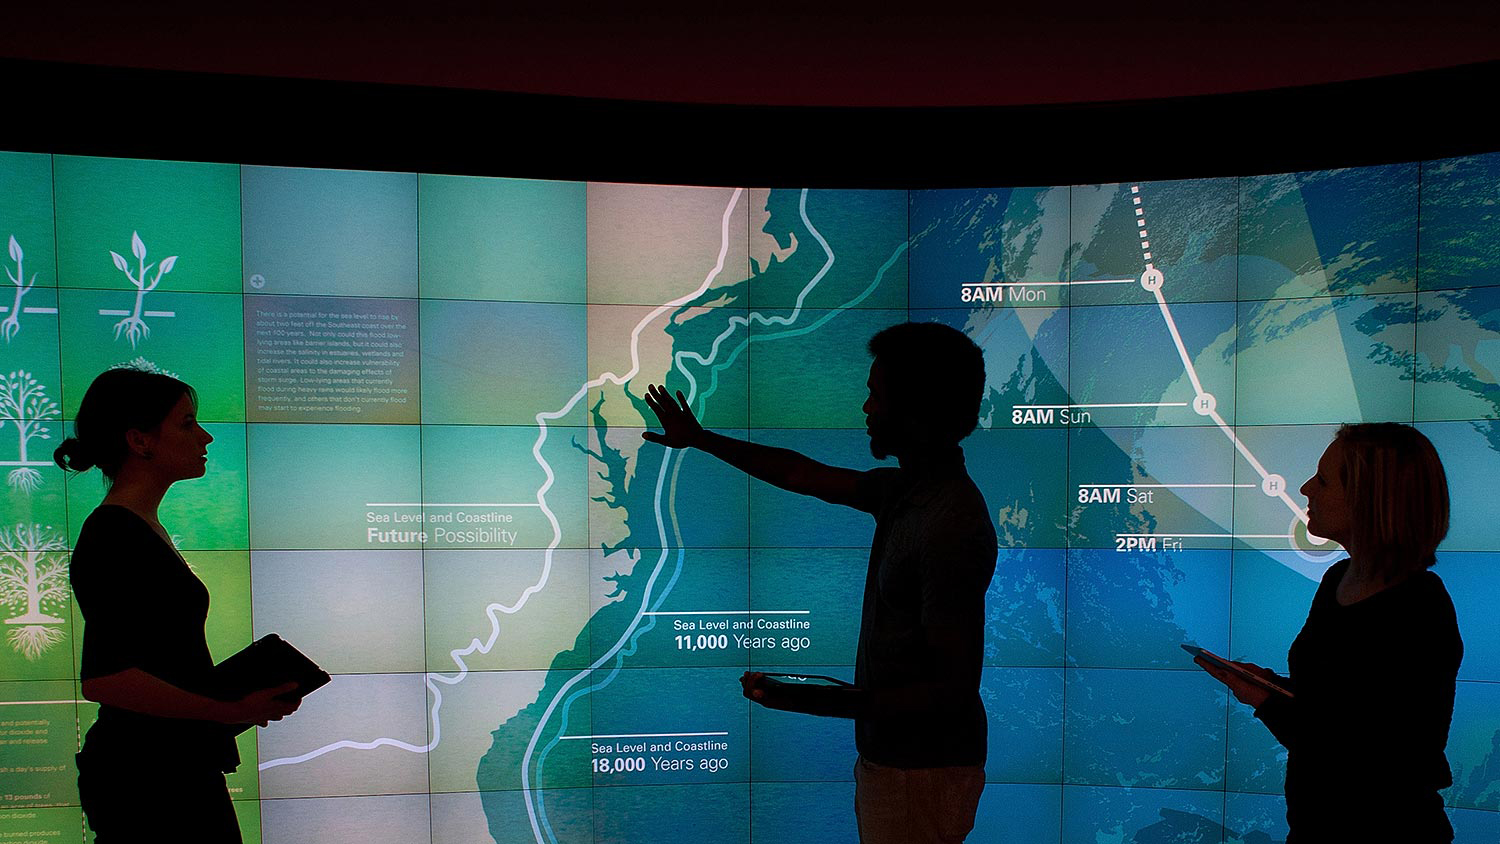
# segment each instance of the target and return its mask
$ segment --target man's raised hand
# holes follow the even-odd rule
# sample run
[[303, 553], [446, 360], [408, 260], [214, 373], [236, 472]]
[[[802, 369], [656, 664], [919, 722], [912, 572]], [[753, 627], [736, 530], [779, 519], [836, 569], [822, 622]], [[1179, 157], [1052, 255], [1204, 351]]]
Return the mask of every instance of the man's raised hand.
[[663, 430], [661, 434], [651, 431], [642, 432], [642, 437], [648, 441], [672, 448], [685, 448], [694, 446], [704, 430], [690, 408], [687, 401], [680, 390], [676, 392], [675, 400], [661, 385], [648, 385], [645, 400], [657, 417]]

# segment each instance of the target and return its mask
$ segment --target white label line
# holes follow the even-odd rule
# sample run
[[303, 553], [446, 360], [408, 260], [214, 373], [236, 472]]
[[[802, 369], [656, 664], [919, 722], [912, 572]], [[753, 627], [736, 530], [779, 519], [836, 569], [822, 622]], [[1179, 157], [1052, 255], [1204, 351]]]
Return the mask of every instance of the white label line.
[[792, 614], [801, 615], [810, 614], [810, 610], [726, 610], [724, 611], [649, 611], [642, 614], [648, 616], [685, 616], [708, 615], [759, 615]]
[[[99, 309], [99, 315], [129, 317], [133, 315], [133, 311], [114, 309]], [[142, 317], [161, 318], [175, 318], [175, 311], [144, 311]]]
[[1065, 288], [1072, 285], [1133, 285], [1139, 283], [1139, 279], [1079, 279], [1072, 282], [966, 282], [961, 285], [967, 288]]
[[517, 503], [450, 503], [428, 502], [376, 502], [363, 505], [368, 508], [386, 507], [482, 507], [503, 508], [526, 507], [537, 508], [542, 506], [537, 502]]
[[1092, 483], [1076, 485], [1081, 489], [1089, 488], [1106, 489], [1140, 489], [1144, 488], [1159, 489], [1188, 488], [1222, 489], [1235, 488], [1258, 488], [1257, 484], [1215, 483], [1132, 483], [1106, 484]]
[[1288, 539], [1290, 535], [1286, 533], [1274, 534], [1252, 534], [1230, 533], [1200, 534], [1178, 533], [1159, 532], [1157, 533], [1118, 533], [1114, 535], [1118, 538], [1150, 538], [1154, 537], [1171, 538], [1220, 538], [1243, 539]]
[[[34, 307], [28, 306], [22, 308], [22, 313], [33, 314], [54, 314], [58, 313], [58, 309], [54, 307]], [[0, 306], [0, 313], [8, 313], [10, 310], [10, 306]]]
[[85, 700], [40, 700], [36, 701], [0, 701], [0, 706], [48, 705], [66, 705], [87, 704], [92, 702]]
[[1023, 410], [1028, 409], [1077, 409], [1110, 408], [1155, 407], [1188, 407], [1188, 402], [1139, 402], [1137, 403], [1100, 403], [1078, 404], [1044, 405], [1012, 405], [1013, 409]]
[[680, 737], [725, 736], [730, 734], [726, 731], [708, 731], [706, 732], [682, 732], [660, 733], [622, 734], [575, 735], [558, 736], [558, 740], [624, 739], [635, 738]]

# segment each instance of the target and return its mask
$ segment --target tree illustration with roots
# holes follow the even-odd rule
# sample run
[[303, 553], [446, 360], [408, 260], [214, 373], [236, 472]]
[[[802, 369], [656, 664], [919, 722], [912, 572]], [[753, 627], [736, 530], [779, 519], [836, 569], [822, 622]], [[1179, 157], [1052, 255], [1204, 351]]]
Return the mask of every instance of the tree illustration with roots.
[[65, 637], [64, 617], [69, 598], [66, 545], [63, 538], [49, 526], [17, 524], [13, 527], [0, 527], [0, 606], [12, 611], [19, 610], [19, 615], [5, 619], [4, 624], [11, 627], [6, 638], [13, 648], [28, 660], [35, 660]]
[[[143, 305], [146, 294], [156, 289], [162, 277], [171, 271], [179, 256], [166, 257], [158, 266], [154, 263], [146, 264], [147, 248], [137, 232], [132, 233], [132, 252], [137, 261], [137, 269], [133, 272], [125, 258], [118, 253], [110, 251], [115, 267], [124, 274], [137, 291], [133, 312], [114, 325], [115, 336], [117, 340], [123, 331], [134, 349], [137, 342], [150, 336], [150, 329], [143, 318]], [[157, 270], [147, 283], [147, 275], [154, 266]]]
[[0, 333], [8, 344], [19, 331], [23, 297], [35, 286], [36, 276], [34, 272], [29, 282], [25, 281], [24, 264], [23, 266], [24, 253], [15, 236], [11, 235], [9, 239], [9, 256], [15, 263], [15, 272], [7, 266], [6, 273], [13, 285], [17, 288], [13, 304], [8, 315], [4, 320], [0, 320]]
[[[23, 369], [0, 375], [0, 420], [8, 419], [17, 429], [19, 440], [19, 466], [8, 473], [7, 480], [10, 487], [29, 493], [38, 488], [42, 482], [42, 475], [28, 464], [28, 444], [31, 439], [50, 440], [50, 431], [46, 421], [57, 417], [60, 410], [56, 402], [47, 397], [45, 387], [33, 376]], [[5, 422], [0, 421], [0, 430]]]

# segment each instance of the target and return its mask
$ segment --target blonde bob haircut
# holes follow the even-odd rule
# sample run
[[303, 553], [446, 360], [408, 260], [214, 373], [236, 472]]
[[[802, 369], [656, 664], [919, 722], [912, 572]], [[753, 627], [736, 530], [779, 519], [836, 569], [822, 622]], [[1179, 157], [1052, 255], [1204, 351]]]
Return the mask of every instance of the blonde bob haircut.
[[1393, 423], [1365, 423], [1341, 425], [1333, 440], [1343, 446], [1344, 465], [1342, 481], [1350, 511], [1349, 549], [1371, 564], [1389, 581], [1405, 570], [1422, 570], [1435, 564], [1435, 549], [1448, 532], [1450, 502], [1446, 474], [1435, 448], [1427, 437], [1409, 425]]

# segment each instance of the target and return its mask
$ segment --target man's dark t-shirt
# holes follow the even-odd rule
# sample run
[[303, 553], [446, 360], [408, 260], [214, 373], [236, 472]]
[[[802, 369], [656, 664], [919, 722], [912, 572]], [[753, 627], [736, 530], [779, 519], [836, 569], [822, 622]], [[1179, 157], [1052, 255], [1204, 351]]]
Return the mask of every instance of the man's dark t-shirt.
[[1350, 606], [1337, 603], [1337, 587], [1349, 565], [1346, 559], [1327, 570], [1315, 595], [1306, 621], [1289, 652], [1291, 698], [1274, 694], [1254, 712], [1288, 750], [1285, 790], [1291, 842], [1350, 840], [1450, 841], [1453, 835], [1439, 791], [1453, 783], [1445, 751], [1463, 648], [1452, 601], [1438, 575], [1425, 570]]
[[861, 502], [877, 519], [865, 587], [854, 684], [878, 697], [890, 692], [901, 701], [900, 712], [881, 711], [856, 718], [856, 745], [861, 756], [877, 764], [904, 769], [984, 764], [987, 747], [987, 720], [979, 692], [982, 665], [985, 595], [995, 567], [998, 540], [983, 497], [965, 470], [962, 451], [956, 448], [945, 458], [919, 470], [881, 468], [864, 474]]
[[[205, 625], [210, 600], [207, 589], [172, 547], [143, 519], [122, 506], [101, 505], [86, 519], [71, 559], [69, 577], [85, 622], [80, 674], [82, 681], [110, 675], [134, 667], [179, 688], [204, 695], [211, 694], [213, 662], [206, 642]], [[97, 764], [122, 763], [172, 765], [225, 772], [235, 770], [240, 760], [229, 730], [214, 722], [156, 717], [102, 704], [97, 721], [88, 731], [83, 752]]]

